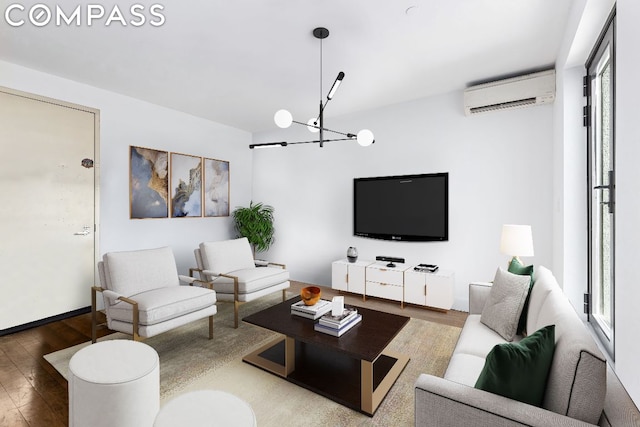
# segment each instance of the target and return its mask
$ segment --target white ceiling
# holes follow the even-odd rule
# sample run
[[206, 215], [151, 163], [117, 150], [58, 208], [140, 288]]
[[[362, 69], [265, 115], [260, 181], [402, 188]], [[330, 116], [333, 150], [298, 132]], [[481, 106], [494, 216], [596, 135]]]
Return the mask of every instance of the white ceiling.
[[[57, 26], [52, 23], [40, 28], [28, 23], [20, 27], [11, 27], [3, 20], [0, 26], [0, 59], [182, 111], [252, 132], [274, 128], [273, 113], [280, 108], [288, 108], [297, 120], [306, 120], [316, 114], [320, 97], [320, 42], [312, 36], [312, 30], [319, 26], [328, 27], [330, 35], [323, 43], [323, 97], [340, 70], [347, 76], [325, 113], [327, 117], [365, 110], [464, 88], [471, 83], [553, 66], [562, 43], [571, 7], [576, 0], [231, 0], [195, 1], [159, 0], [166, 22], [160, 27], [123, 25], [116, 21], [107, 27], [104, 18], [87, 27], [86, 9], [82, 9], [81, 26]], [[128, 7], [136, 2], [100, 2], [109, 13], [117, 3], [127, 21], [133, 19]], [[59, 5], [68, 15], [81, 1], [58, 0], [50, 6]], [[14, 11], [12, 17], [28, 17], [26, 12]], [[0, 0], [3, 13], [10, 1]]]

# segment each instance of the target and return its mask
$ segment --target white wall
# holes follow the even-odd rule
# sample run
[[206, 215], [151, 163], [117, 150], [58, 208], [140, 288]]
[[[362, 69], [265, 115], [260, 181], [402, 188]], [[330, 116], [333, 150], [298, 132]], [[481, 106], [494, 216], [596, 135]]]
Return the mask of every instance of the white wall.
[[559, 68], [557, 72], [558, 87], [554, 116], [554, 237], [555, 241], [553, 271], [579, 316], [586, 320], [586, 316], [583, 312], [583, 295], [587, 290], [587, 241], [586, 160], [586, 131], [582, 121], [582, 108], [586, 101], [583, 96], [582, 81], [585, 71], [583, 66], [566, 69]]
[[636, 404], [640, 404], [640, 378], [638, 364], [640, 357], [640, 342], [638, 335], [640, 328], [640, 311], [637, 306], [640, 299], [640, 271], [638, 267], [638, 261], [640, 234], [640, 168], [638, 164], [640, 157], [640, 128], [638, 124], [638, 102], [640, 95], [637, 79], [640, 62], [638, 47], [640, 43], [640, 2], [633, 0], [617, 0], [616, 61], [616, 98], [615, 103], [616, 125], [615, 133], [616, 145], [615, 161], [616, 173], [616, 238], [615, 252], [616, 256], [615, 277], [615, 371]]
[[188, 268], [194, 266], [193, 249], [202, 241], [233, 237], [231, 218], [190, 218], [129, 220], [129, 145], [139, 146], [230, 161], [230, 208], [249, 203], [251, 187], [251, 155], [248, 147], [251, 137], [249, 133], [138, 100], [18, 66], [10, 63], [0, 61], [0, 85], [23, 91], [54, 98], [99, 109], [101, 114], [100, 185], [100, 254], [109, 251], [148, 248], [167, 245], [173, 248], [180, 272], [188, 274]]
[[[434, 263], [456, 272], [455, 307], [466, 310], [468, 306], [467, 286], [470, 281], [492, 280], [498, 266], [506, 267], [509, 257], [498, 252], [501, 227], [503, 223], [532, 224], [536, 256], [524, 261], [530, 263], [550, 265], [552, 257], [552, 107], [547, 105], [470, 117], [463, 116], [461, 91], [339, 118], [326, 118], [325, 123], [328, 128], [353, 132], [366, 127], [375, 132], [376, 144], [364, 149], [354, 142], [332, 142], [321, 149], [315, 144], [265, 150], [254, 150], [254, 199], [275, 206], [277, 241], [270, 251], [269, 258], [287, 263], [295, 279], [330, 286], [331, 261], [345, 257], [348, 246], [357, 246], [361, 259], [371, 259], [378, 255], [405, 257], [408, 263]], [[354, 177], [412, 174], [449, 171], [450, 230], [448, 242], [421, 243], [380, 241], [354, 237], [352, 227], [352, 186]], [[311, 135], [303, 126], [254, 134], [254, 142], [306, 140]]]

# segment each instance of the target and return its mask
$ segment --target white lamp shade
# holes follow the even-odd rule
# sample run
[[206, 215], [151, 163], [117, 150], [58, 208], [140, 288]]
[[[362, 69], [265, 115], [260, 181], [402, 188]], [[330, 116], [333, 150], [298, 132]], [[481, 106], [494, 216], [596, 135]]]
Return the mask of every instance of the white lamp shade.
[[293, 118], [290, 112], [284, 109], [281, 109], [276, 112], [274, 116], [274, 120], [277, 126], [281, 128], [286, 128], [290, 127], [293, 121]]
[[502, 229], [500, 248], [501, 253], [512, 256], [533, 256], [534, 252], [531, 226], [527, 225], [509, 225], [505, 224]]
[[367, 129], [363, 129], [358, 132], [357, 137], [357, 141], [360, 145], [364, 147], [368, 146], [372, 144], [374, 140], [374, 137], [373, 132]]
[[319, 130], [318, 124], [319, 125], [316, 118], [312, 118], [307, 121], [308, 126], [307, 127], [310, 132], [315, 133], [319, 132], [320, 128]]

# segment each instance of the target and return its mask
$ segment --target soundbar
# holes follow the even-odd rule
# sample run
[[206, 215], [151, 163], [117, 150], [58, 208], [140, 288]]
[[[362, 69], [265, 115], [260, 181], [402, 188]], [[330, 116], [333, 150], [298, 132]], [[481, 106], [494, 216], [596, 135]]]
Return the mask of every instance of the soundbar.
[[403, 258], [392, 257], [386, 256], [376, 256], [376, 260], [379, 261], [386, 261], [390, 263], [386, 265], [388, 266], [386, 267], [395, 267], [395, 263], [405, 263], [405, 259]]

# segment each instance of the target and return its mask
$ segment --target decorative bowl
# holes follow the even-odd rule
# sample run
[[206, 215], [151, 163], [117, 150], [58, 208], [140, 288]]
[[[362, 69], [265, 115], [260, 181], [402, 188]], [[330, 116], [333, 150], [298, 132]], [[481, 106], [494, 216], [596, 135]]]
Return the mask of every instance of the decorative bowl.
[[317, 303], [321, 295], [321, 291], [319, 287], [315, 286], [308, 286], [310, 287], [305, 287], [301, 289], [301, 298], [305, 305], [311, 306]]

